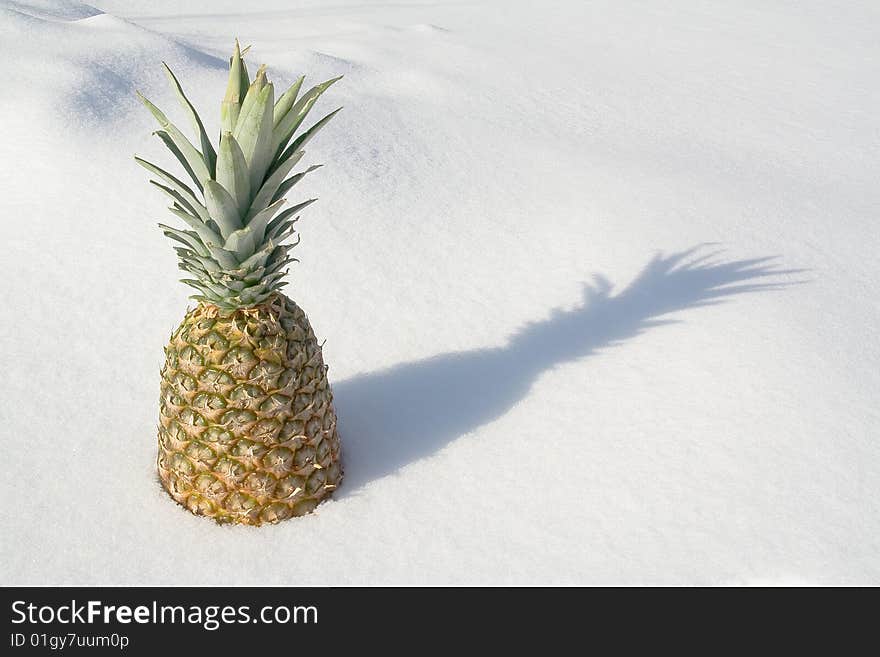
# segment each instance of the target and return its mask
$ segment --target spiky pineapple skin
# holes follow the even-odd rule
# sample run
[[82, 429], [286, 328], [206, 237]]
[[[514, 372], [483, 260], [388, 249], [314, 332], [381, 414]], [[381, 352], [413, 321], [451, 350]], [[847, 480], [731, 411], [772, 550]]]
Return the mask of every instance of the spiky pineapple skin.
[[161, 482], [172, 498], [195, 514], [208, 516], [222, 523], [261, 525], [309, 513], [339, 485], [342, 475], [337, 421], [321, 348], [304, 312], [286, 296], [276, 293], [260, 306], [224, 313], [215, 306], [201, 303], [189, 312], [170, 338], [162, 371], [157, 465]]

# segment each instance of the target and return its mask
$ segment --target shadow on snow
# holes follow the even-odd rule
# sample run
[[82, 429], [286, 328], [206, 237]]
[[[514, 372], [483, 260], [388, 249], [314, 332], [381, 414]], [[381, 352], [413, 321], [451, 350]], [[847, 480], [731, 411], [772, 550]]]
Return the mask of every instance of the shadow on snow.
[[418, 361], [402, 363], [380, 371], [357, 375], [334, 385], [347, 476], [337, 496], [351, 494], [369, 482], [434, 453], [458, 437], [502, 416], [526, 395], [540, 374], [556, 365], [583, 358], [603, 348], [615, 346], [651, 328], [675, 322], [668, 314], [714, 304], [736, 295], [785, 287], [789, 283], [769, 279], [800, 271], [779, 269], [773, 257], [731, 261], [720, 260], [720, 251], [704, 254], [701, 246], [667, 256], [655, 255], [628, 287], [613, 295], [611, 282], [599, 274], [583, 290], [583, 304], [571, 311], [555, 310], [549, 319], [527, 324], [514, 333], [503, 347], [446, 353]]

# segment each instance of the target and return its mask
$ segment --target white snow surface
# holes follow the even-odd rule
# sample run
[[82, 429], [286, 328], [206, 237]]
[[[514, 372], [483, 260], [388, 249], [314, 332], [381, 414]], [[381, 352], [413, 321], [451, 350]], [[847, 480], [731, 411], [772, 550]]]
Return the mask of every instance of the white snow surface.
[[[420, 2], [369, 1], [171, 2], [0, 0], [2, 158], [0, 209], [5, 279], [0, 291], [1, 584], [880, 584], [880, 83], [880, 5], [875, 2], [700, 1]], [[287, 292], [306, 310], [324, 348], [336, 397], [347, 477], [334, 498], [307, 517], [259, 528], [218, 526], [171, 503], [155, 476], [159, 371], [167, 338], [191, 302], [158, 221], [175, 222], [132, 153], [172, 165], [134, 93], [139, 88], [182, 126], [188, 126], [159, 67], [167, 60], [216, 135], [229, 53], [235, 36], [251, 44], [250, 69], [265, 61], [277, 88], [305, 72], [312, 83], [344, 73], [313, 113], [345, 107], [311, 144], [302, 165], [326, 164], [296, 189], [295, 199], [320, 196], [298, 224], [302, 238]]]

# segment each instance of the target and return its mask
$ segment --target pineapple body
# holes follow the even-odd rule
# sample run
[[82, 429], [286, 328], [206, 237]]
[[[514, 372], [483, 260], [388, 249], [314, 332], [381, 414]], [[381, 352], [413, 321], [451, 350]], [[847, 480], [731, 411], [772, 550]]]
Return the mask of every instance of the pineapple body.
[[188, 313], [169, 341], [162, 373], [158, 446], [158, 470], [161, 482], [173, 499], [194, 513], [223, 522], [258, 525], [308, 513], [333, 492], [341, 480], [340, 448], [330, 386], [320, 347], [304, 312], [287, 297], [277, 292], [260, 305], [228, 312], [203, 302]]
[[186, 228], [158, 224], [175, 245], [184, 282], [198, 292], [192, 296], [198, 303], [170, 338], [161, 383], [158, 470], [161, 481], [171, 497], [194, 513], [223, 522], [258, 525], [308, 513], [337, 487], [341, 479], [340, 452], [331, 393], [320, 348], [303, 310], [280, 292], [297, 242], [290, 242], [299, 213], [316, 199], [309, 199], [282, 210], [288, 193], [319, 164], [294, 173], [309, 141], [338, 113], [336, 109], [297, 135], [315, 102], [338, 78], [325, 81], [300, 94], [304, 76], [296, 80], [278, 99], [262, 65], [252, 81], [236, 40], [225, 97], [220, 106], [221, 132], [217, 149], [174, 73], [165, 65], [165, 72], [197, 138], [192, 142], [154, 103], [137, 93], [161, 128], [155, 132], [190, 177], [189, 183], [137, 155], [134, 159], [154, 177], [149, 181], [170, 200], [169, 209]]

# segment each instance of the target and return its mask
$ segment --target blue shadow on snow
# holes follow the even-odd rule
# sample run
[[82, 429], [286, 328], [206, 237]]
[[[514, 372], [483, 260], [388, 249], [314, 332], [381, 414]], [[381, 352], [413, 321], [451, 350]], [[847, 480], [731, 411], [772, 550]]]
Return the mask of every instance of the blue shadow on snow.
[[429, 456], [462, 435], [502, 416], [524, 397], [540, 374], [556, 365], [583, 358], [603, 348], [615, 346], [647, 330], [677, 321], [667, 317], [671, 313], [719, 303], [736, 295], [778, 289], [791, 285], [777, 277], [801, 271], [778, 269], [774, 256], [727, 262], [719, 259], [720, 252], [704, 253], [703, 245], [667, 256], [660, 254], [651, 259], [631, 284], [615, 295], [611, 282], [599, 275], [584, 286], [582, 306], [570, 311], [555, 310], [549, 319], [527, 324], [513, 334], [505, 346], [447, 353], [421, 360], [402, 363], [380, 371], [357, 375], [334, 385], [346, 475], [338, 496], [343, 496], [414, 461]]

